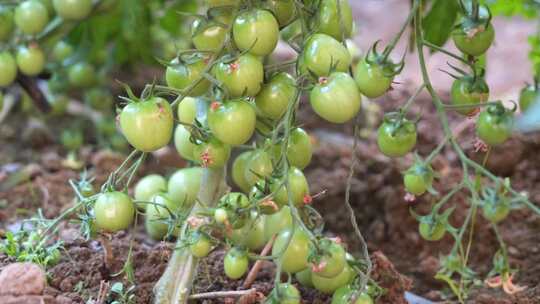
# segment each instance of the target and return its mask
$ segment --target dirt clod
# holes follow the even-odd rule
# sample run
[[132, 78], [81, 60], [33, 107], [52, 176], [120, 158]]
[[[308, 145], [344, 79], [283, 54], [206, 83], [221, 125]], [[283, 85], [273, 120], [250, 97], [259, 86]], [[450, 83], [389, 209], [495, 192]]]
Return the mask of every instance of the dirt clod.
[[46, 283], [46, 276], [42, 268], [35, 264], [31, 263], [14, 263], [5, 267], [0, 274], [0, 295], [22, 296], [25, 295], [41, 295], [45, 289]]

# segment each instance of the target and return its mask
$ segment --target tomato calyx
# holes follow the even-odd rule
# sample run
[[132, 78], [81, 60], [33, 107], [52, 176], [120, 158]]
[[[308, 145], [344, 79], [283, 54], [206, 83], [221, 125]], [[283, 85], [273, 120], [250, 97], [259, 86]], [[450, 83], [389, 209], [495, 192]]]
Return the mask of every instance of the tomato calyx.
[[[462, 6], [462, 10], [465, 14], [463, 21], [454, 27], [469, 38], [473, 38], [479, 33], [484, 32], [489, 26], [491, 22], [492, 16], [491, 12], [488, 6], [482, 5], [476, 2], [472, 2], [470, 5]], [[463, 3], [461, 1], [460, 5]]]
[[402, 112], [390, 112], [385, 114], [383, 119], [383, 123], [386, 124], [390, 127], [391, 132], [390, 132], [392, 136], [396, 136], [399, 134], [410, 134], [416, 132], [416, 125], [415, 127], [416, 122], [412, 122], [406, 118]]
[[405, 58], [406, 52], [402, 57], [399, 62], [395, 63], [390, 59], [388, 57], [392, 50], [392, 46], [386, 46], [382, 53], [379, 53], [377, 49], [379, 44], [382, 40], [377, 40], [370, 48], [367, 53], [364, 59], [367, 64], [371, 66], [379, 66], [383, 72], [384, 77], [392, 78], [397, 75], [401, 73], [404, 68], [405, 64]]

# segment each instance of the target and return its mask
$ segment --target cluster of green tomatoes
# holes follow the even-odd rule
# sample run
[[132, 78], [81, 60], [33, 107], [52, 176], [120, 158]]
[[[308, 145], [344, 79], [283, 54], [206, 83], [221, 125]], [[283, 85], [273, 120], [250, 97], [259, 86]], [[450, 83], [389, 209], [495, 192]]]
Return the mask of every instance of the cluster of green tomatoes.
[[[94, 10], [93, 0], [26, 0], [16, 4], [0, 4], [0, 89], [13, 85], [19, 74], [29, 77], [38, 77], [46, 71], [52, 72], [52, 76], [47, 82], [47, 98], [52, 110], [50, 114], [58, 116], [63, 115], [69, 102], [69, 93], [78, 93], [84, 89], [84, 100], [91, 108], [111, 117], [113, 108], [113, 98], [106, 86], [99, 81], [98, 72], [93, 64], [89, 63], [84, 56], [84, 50], [77, 49], [67, 41], [61, 40], [49, 43], [46, 36], [61, 22], [74, 24], [88, 18]], [[126, 145], [124, 139], [117, 134], [114, 121], [107, 117], [97, 122], [98, 135], [102, 136], [116, 148], [121, 149]], [[76, 150], [83, 143], [82, 132], [68, 129], [62, 135], [61, 140], [68, 150]], [[95, 7], [96, 11], [103, 11], [109, 7], [112, 1], [106, 1]]]
[[[300, 303], [300, 293], [291, 282], [293, 274], [299, 283], [334, 295], [333, 303], [372, 303], [373, 289], [358, 290], [358, 274], [364, 265], [350, 255], [339, 239], [323, 236], [316, 228], [317, 212], [310, 206], [313, 200], [303, 169], [309, 164], [312, 156], [312, 142], [305, 130], [295, 124], [294, 114], [299, 105], [300, 96], [307, 90], [312, 108], [321, 118], [334, 123], [344, 123], [356, 116], [361, 106], [362, 79], [369, 78], [370, 72], [363, 70], [366, 62], [359, 66], [356, 81], [350, 74], [351, 56], [343, 41], [353, 30], [352, 12], [348, 2], [331, 0], [297, 2], [278, 0], [245, 3], [235, 0], [207, 0], [208, 14], [196, 16], [192, 24], [192, 39], [195, 49], [182, 52], [167, 65], [165, 76], [167, 87], [164, 92], [178, 94], [176, 110], [159, 92], [161, 87], [139, 98], [132, 95], [118, 117], [119, 127], [129, 143], [138, 151], [151, 152], [166, 146], [172, 139], [179, 154], [192, 163], [192, 167], [178, 170], [167, 179], [155, 173], [142, 178], [135, 187], [134, 200], [123, 192], [111, 190], [98, 195], [93, 208], [94, 224], [101, 231], [113, 232], [127, 228], [132, 224], [139, 205], [143, 205], [146, 229], [153, 239], [163, 239], [173, 235], [184, 235], [183, 242], [195, 257], [204, 258], [216, 247], [225, 246], [224, 271], [230, 279], [240, 279], [247, 273], [250, 258], [258, 258], [252, 252], [273, 241], [271, 257], [280, 270], [291, 275], [286, 283], [278, 282], [268, 299], [269, 303]], [[289, 43], [301, 45], [301, 51], [295, 62], [296, 74], [286, 72], [288, 66], [270, 68], [266, 59], [277, 46], [281, 30], [300, 21], [302, 14], [311, 14], [310, 21], [301, 21], [311, 30], [294, 38]], [[239, 191], [225, 193], [213, 207], [201, 205], [197, 198], [205, 170], [224, 170], [235, 147], [244, 150], [236, 156], [230, 169], [232, 179]], [[194, 207], [195, 212], [187, 216]]]

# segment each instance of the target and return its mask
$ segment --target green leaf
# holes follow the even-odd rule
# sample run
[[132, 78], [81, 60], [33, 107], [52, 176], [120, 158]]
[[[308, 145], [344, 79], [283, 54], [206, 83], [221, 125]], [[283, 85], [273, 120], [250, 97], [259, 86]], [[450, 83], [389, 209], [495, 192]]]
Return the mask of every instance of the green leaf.
[[424, 18], [422, 26], [424, 33], [424, 38], [429, 42], [438, 46], [443, 46], [450, 36], [451, 33], [458, 14], [459, 6], [456, 0], [435, 0], [432, 5], [430, 10]]

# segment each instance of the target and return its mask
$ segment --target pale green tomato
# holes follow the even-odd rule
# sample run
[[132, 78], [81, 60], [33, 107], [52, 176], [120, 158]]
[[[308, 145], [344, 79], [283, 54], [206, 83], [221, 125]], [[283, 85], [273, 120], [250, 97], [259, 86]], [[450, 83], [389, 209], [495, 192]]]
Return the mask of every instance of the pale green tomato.
[[178, 118], [181, 123], [188, 124], [193, 124], [194, 121], [196, 117], [197, 111], [197, 99], [192, 97], [184, 97], [178, 106], [177, 111]]
[[167, 192], [167, 183], [166, 179], [162, 176], [158, 174], [151, 174], [146, 176], [139, 180], [134, 189], [134, 197], [136, 201], [140, 201], [147, 202], [155, 195], [161, 192]]
[[45, 64], [45, 56], [42, 50], [36, 45], [31, 45], [27, 47], [20, 47], [17, 52], [16, 59], [19, 70], [24, 74], [30, 76], [36, 76], [44, 70]]
[[173, 203], [178, 206], [185, 206], [187, 207], [192, 206], [196, 199], [199, 191], [203, 170], [199, 167], [194, 167], [188, 168], [181, 169], [177, 171], [169, 178], [168, 187], [168, 194]]
[[179, 124], [176, 128], [174, 135], [174, 144], [176, 149], [181, 157], [189, 161], [198, 162], [198, 159], [194, 156], [194, 151], [197, 145], [190, 141], [191, 134], [189, 130], [183, 125]]

